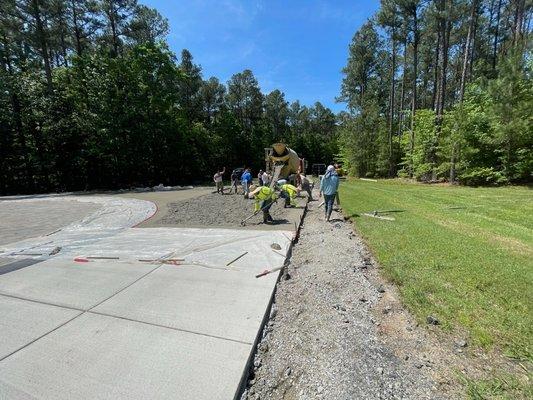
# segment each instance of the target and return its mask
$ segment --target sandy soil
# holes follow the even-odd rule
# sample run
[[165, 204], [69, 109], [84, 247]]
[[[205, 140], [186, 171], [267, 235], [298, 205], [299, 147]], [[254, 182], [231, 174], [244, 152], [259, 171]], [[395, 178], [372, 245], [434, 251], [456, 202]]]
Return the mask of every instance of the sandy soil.
[[455, 373], [442, 362], [439, 345], [434, 337], [430, 335], [425, 327], [417, 327], [410, 315], [403, 309], [393, 288], [380, 279], [377, 265], [352, 227], [340, 214], [334, 213], [335, 221], [328, 223], [324, 222], [323, 208], [317, 209], [319, 202], [311, 203], [285, 276], [278, 284], [275, 301], [256, 354], [247, 388], [242, 399], [438, 399], [459, 397], [448, 375]]

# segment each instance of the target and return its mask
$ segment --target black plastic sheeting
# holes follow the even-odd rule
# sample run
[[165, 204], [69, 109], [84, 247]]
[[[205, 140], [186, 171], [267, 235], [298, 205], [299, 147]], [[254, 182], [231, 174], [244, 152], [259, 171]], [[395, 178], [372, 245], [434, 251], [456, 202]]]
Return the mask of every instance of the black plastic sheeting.
[[3, 265], [0, 266], [0, 275], [1, 275], [21, 269], [38, 263], [43, 261], [45, 260], [39, 259], [24, 259], [16, 261]]

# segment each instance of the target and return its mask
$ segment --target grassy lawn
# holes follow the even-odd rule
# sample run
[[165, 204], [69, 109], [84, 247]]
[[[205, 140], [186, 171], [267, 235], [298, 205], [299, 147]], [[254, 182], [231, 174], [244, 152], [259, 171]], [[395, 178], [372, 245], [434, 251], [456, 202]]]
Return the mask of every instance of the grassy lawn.
[[[422, 185], [393, 180], [373, 181], [348, 180], [341, 185], [341, 201], [346, 214], [353, 215], [356, 227], [366, 240], [380, 262], [387, 277], [398, 285], [405, 304], [422, 323], [428, 315], [436, 315], [445, 330], [467, 332], [470, 343], [484, 348], [501, 350], [508, 356], [529, 364], [533, 360], [531, 347], [533, 339], [533, 190], [526, 187], [478, 188]], [[395, 217], [395, 221], [387, 221], [359, 215], [374, 210], [404, 210], [384, 215]]]

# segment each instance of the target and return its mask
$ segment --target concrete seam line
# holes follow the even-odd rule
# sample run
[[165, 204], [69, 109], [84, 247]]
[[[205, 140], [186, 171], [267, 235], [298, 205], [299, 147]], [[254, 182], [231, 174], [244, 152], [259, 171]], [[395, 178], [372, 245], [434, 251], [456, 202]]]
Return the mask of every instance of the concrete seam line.
[[164, 265], [162, 262], [161, 264], [152, 269], [126, 286], [122, 288], [108, 297], [94, 305], [90, 307], [86, 310], [88, 312], [110, 299], [112, 298], [123, 291], [127, 289], [139, 281], [159, 268]]
[[26, 298], [19, 296], [4, 293], [0, 292], [0, 296], [16, 299], [44, 305], [52, 306], [65, 309], [84, 312], [86, 310], [78, 308], [70, 306], [63, 305], [37, 300]]
[[189, 330], [155, 323], [148, 322], [126, 317], [119, 316], [102, 312], [88, 310], [87, 313], [118, 319], [124, 320], [132, 322], [139, 323], [152, 326], [171, 330], [176, 331], [188, 333], [196, 335], [218, 339], [247, 345], [252, 345], [252, 343], [235, 339], [227, 338], [220, 336], [194, 331]]
[[[33, 340], [0, 359], [0, 362], [21, 350], [29, 346], [44, 337], [57, 330], [81, 315], [90, 312], [90, 310], [108, 300], [129, 287], [143, 278], [152, 272], [159, 268], [164, 264], [161, 264], [140, 277], [133, 282], [112, 295], [90, 308], [86, 310], [82, 310], [68, 307], [61, 307], [65, 308], [77, 311], [80, 311], [80, 313], [63, 323]], [[22, 300], [32, 301], [33, 300], [29, 300], [10, 295], [7, 295], [0, 293], [1, 296], [16, 298]], [[33, 302], [42, 304], [55, 306], [60, 307], [54, 304], [38, 301], [34, 301]]]
[[6, 359], [16, 353], [20, 351], [34, 343], [44, 337], [64, 326], [80, 316], [81, 315], [86, 314], [83, 311], [71, 318], [65, 322], [59, 325], [53, 329], [36, 338], [23, 346], [15, 350], [9, 354], [1, 358], [0, 357], [0, 362]]

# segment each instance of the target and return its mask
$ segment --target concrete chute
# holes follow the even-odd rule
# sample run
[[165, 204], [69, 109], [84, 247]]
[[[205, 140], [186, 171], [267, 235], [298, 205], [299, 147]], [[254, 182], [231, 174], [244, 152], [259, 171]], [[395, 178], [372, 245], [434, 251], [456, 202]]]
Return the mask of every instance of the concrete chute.
[[305, 170], [305, 161], [298, 156], [296, 152], [283, 143], [275, 143], [269, 148], [265, 148], [265, 155], [266, 169], [272, 171], [274, 177], [273, 182], [277, 181], [279, 179], [288, 179], [289, 176]]

